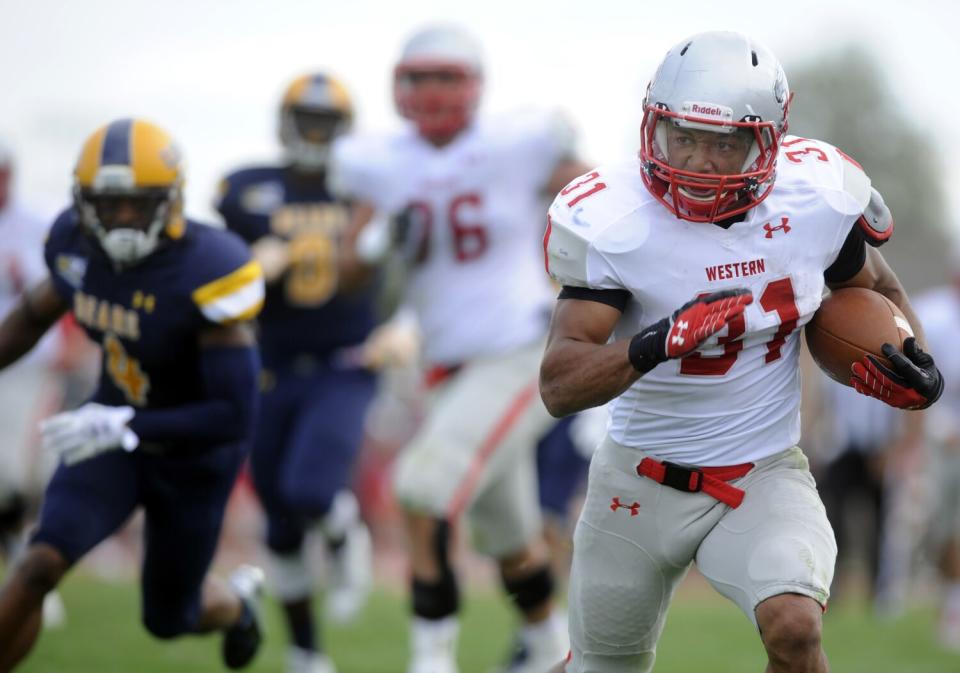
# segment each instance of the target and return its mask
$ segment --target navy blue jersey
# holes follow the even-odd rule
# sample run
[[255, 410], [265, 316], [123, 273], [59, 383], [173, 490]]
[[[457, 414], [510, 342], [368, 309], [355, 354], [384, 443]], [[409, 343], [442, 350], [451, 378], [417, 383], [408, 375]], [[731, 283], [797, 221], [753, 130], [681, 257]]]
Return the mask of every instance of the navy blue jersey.
[[206, 327], [255, 317], [263, 302], [262, 274], [244, 242], [232, 233], [189, 221], [181, 237], [164, 243], [159, 249], [135, 266], [117, 269], [83, 231], [72, 208], [61, 213], [51, 229], [45, 248], [45, 259], [57, 292], [72, 305], [73, 313], [90, 338], [102, 345], [103, 353], [100, 381], [93, 400], [108, 405], [130, 405], [143, 409], [175, 406], [204, 399], [199, 359], [198, 333]]
[[286, 167], [255, 167], [232, 173], [225, 179], [217, 207], [229, 228], [251, 243], [267, 235], [273, 235], [290, 242], [291, 266], [278, 281], [268, 286], [266, 304], [260, 318], [260, 341], [265, 365], [277, 366], [305, 354], [325, 359], [338, 349], [359, 344], [365, 339], [375, 324], [372, 290], [364, 293], [338, 294], [337, 251], [340, 236], [347, 222], [348, 214], [344, 206], [335, 202], [327, 190], [323, 176], [303, 176]]

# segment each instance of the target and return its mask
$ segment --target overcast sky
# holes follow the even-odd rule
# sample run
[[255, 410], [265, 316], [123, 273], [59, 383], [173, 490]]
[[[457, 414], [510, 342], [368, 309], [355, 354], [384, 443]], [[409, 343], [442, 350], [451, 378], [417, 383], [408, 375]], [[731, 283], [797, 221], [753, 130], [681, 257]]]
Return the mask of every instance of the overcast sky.
[[[456, 22], [472, 30], [485, 46], [487, 68], [486, 110], [499, 112], [536, 105], [565, 109], [580, 131], [581, 154], [591, 162], [605, 162], [634, 152], [643, 88], [666, 49], [690, 34], [711, 29], [739, 30], [757, 38], [781, 57], [787, 72], [822, 52], [854, 42], [874, 54], [894, 93], [921, 121], [943, 153], [943, 181], [960, 213], [960, 170], [955, 159], [960, 153], [957, 25], [960, 5], [949, 0], [761, 2], [610, 0], [553, 1], [491, 0], [482, 3], [424, 0], [398, 2], [263, 0], [206, 1], [202, 0], [0, 0], [0, 134], [19, 156], [19, 195], [47, 214], [67, 203], [72, 165], [82, 142], [97, 126], [120, 116], [143, 116], [160, 124], [176, 136], [188, 160], [187, 209], [194, 216], [212, 217], [210, 204], [219, 176], [239, 163], [275, 159], [276, 104], [284, 87], [295, 75], [322, 68], [341, 77], [354, 95], [360, 129], [382, 129], [397, 124], [390, 97], [391, 70], [405, 37], [424, 22]], [[795, 105], [805, 104], [800, 90]]]

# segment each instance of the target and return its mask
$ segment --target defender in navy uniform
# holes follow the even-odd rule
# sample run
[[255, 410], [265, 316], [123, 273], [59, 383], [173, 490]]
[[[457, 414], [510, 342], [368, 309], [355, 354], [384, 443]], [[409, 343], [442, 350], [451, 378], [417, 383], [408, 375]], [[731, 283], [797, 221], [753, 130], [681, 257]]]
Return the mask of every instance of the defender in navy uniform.
[[344, 205], [333, 201], [326, 187], [326, 164], [331, 142], [350, 127], [353, 107], [342, 83], [321, 73], [298, 78], [288, 86], [281, 105], [280, 137], [289, 160], [287, 165], [249, 168], [232, 173], [225, 179], [217, 206], [228, 228], [248, 241], [264, 270], [268, 295], [259, 322], [263, 365], [261, 414], [251, 458], [254, 483], [267, 514], [272, 587], [284, 608], [292, 642], [288, 655], [287, 673], [328, 673], [335, 669], [318, 641], [311, 605], [313, 583], [305, 552], [305, 539], [312, 530], [320, 533], [328, 551], [327, 614], [333, 621], [345, 622], [360, 612], [370, 585], [370, 538], [349, 485], [355, 458], [362, 440], [364, 419], [375, 390], [375, 376], [362, 365], [362, 344], [375, 324], [372, 290], [349, 294], [339, 292], [337, 269], [338, 250], [348, 215]]
[[102, 345], [103, 355], [100, 383], [91, 401], [73, 411], [58, 414], [41, 424], [43, 446], [62, 458], [47, 489], [38, 528], [0, 593], [0, 671], [9, 671], [27, 654], [37, 637], [43, 598], [83, 555], [122, 526], [138, 506], [145, 510], [145, 552], [142, 569], [142, 621], [149, 632], [159, 638], [221, 630], [225, 665], [239, 669], [251, 660], [261, 642], [254, 602], [263, 579], [260, 570], [242, 565], [226, 584], [206, 575], [218, 541], [224, 509], [255, 420], [259, 360], [253, 333], [247, 322], [258, 313], [264, 297], [262, 273], [243, 242], [232, 234], [186, 220], [182, 214], [182, 172], [178, 150], [166, 132], [142, 120], [118, 120], [98, 130], [86, 141], [75, 170], [74, 206], [56, 219], [44, 249], [50, 276], [27, 293], [0, 325], [0, 368], [24, 355], [61, 316], [70, 310], [91, 338]]

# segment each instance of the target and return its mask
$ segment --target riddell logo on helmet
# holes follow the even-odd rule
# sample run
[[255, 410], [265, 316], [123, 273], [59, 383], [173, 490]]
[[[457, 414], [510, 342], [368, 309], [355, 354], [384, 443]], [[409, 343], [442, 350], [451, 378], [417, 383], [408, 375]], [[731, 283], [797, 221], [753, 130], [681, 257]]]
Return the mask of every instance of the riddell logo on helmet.
[[700, 102], [686, 101], [682, 107], [682, 113], [689, 116], [694, 117], [707, 118], [725, 121], [732, 119], [733, 113], [731, 108], [718, 104], [706, 102]]
[[691, 108], [691, 113], [707, 116], [718, 116], [722, 115], [722, 110], [718, 107], [701, 105], [694, 103]]

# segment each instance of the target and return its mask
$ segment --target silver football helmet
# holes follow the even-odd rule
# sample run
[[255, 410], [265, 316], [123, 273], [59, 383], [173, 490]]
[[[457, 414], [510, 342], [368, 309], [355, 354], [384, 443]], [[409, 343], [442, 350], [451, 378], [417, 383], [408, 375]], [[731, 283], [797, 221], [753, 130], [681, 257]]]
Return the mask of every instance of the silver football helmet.
[[440, 141], [448, 140], [470, 124], [476, 112], [482, 94], [483, 80], [482, 52], [478, 43], [471, 35], [454, 26], [433, 26], [417, 32], [405, 44], [394, 72], [394, 100], [399, 113], [416, 124], [420, 134], [429, 140]]
[[[716, 31], [698, 34], [680, 42], [667, 53], [648, 86], [644, 103], [640, 154], [645, 185], [660, 202], [679, 218], [697, 222], [713, 222], [745, 212], [763, 201], [773, 187], [778, 149], [787, 129], [787, 119], [791, 97], [786, 77], [778, 60], [769, 50], [747, 37], [737, 33]], [[666, 140], [668, 125], [721, 134], [746, 133], [752, 136], [752, 144], [740, 172], [732, 174], [713, 174], [688, 171], [671, 166]]]

